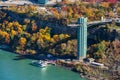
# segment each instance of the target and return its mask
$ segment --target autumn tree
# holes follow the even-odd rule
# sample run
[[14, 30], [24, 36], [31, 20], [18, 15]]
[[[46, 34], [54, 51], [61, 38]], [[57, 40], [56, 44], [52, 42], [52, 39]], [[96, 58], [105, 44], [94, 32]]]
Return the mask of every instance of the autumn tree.
[[27, 41], [26, 38], [22, 37], [19, 39], [19, 44], [21, 49], [24, 50], [25, 46]]

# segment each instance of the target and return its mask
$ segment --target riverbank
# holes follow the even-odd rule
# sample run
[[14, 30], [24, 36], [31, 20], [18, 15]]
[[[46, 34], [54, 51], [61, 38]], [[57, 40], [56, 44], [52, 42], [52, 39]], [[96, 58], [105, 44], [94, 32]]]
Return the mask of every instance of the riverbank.
[[108, 57], [101, 62], [105, 65], [104, 67], [95, 65], [90, 65], [90, 64], [86, 62], [76, 61], [77, 60], [69, 61], [61, 60], [57, 61], [57, 64], [65, 67], [73, 71], [78, 73], [78, 75], [79, 73], [81, 77], [86, 78], [90, 80], [119, 80], [120, 78], [120, 57], [119, 59], [120, 55], [118, 54], [110, 51], [108, 50], [113, 50], [109, 48], [106, 52], [105, 54], [108, 55], [106, 56]]
[[[101, 71], [105, 72], [109, 69], [105, 68], [107, 69], [103, 68], [102, 68], [98, 66], [93, 66], [88, 63], [77, 61], [78, 60], [72, 61], [68, 61], [61, 60], [57, 61], [57, 64], [66, 68], [70, 70], [80, 74], [81, 77], [91, 80], [95, 80], [99, 79], [100, 80], [105, 79], [99, 75], [101, 75], [100, 71], [101, 73]], [[104, 75], [106, 75], [105, 73]]]

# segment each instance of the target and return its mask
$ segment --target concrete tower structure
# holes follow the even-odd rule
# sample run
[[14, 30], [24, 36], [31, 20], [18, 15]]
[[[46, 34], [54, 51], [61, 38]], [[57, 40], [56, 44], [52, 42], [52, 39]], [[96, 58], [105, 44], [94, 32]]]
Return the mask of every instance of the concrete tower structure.
[[79, 25], [77, 31], [78, 45], [78, 59], [81, 59], [86, 58], [87, 48], [87, 18], [82, 18], [84, 17], [80, 18], [79, 17], [78, 22]]

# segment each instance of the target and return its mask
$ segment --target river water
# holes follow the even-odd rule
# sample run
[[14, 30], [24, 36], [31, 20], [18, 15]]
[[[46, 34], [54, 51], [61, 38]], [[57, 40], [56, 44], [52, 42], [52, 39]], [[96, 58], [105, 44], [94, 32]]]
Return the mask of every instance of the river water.
[[17, 60], [13, 60], [19, 55], [13, 54], [13, 53], [1, 50], [0, 51], [0, 80], [86, 80], [82, 78], [80, 78], [79, 74], [73, 72], [69, 70], [56, 66], [54, 66], [50, 65], [44, 68], [42, 68], [30, 65], [30, 63], [33, 61], [28, 59]]

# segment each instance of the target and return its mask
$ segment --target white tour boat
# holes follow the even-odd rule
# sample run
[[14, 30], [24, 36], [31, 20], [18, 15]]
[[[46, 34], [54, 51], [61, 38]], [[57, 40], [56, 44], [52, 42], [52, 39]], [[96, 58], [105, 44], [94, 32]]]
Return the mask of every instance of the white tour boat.
[[43, 67], [46, 67], [47, 65], [48, 64], [44, 61], [38, 60], [34, 60], [33, 62], [32, 60], [32, 65]]

